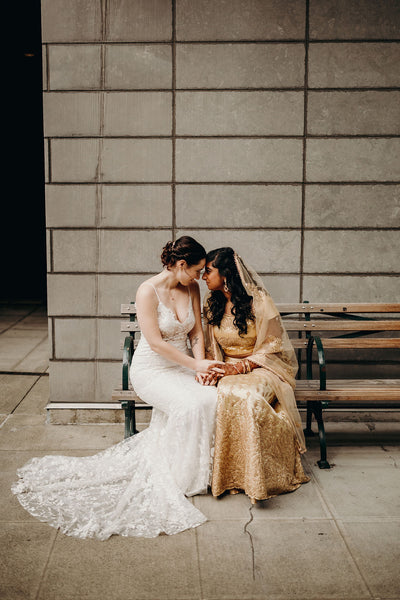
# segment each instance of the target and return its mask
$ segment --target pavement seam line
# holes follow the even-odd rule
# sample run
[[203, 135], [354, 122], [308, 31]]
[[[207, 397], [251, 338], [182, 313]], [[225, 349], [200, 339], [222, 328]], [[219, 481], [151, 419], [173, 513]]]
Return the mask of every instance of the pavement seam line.
[[36, 380], [34, 382], [29, 388], [18, 403], [17, 404], [10, 413], [10, 415], [13, 415], [16, 410], [20, 405], [33, 388], [38, 382], [40, 380], [41, 376], [38, 376]]
[[198, 539], [198, 535], [197, 528], [194, 528], [195, 541], [196, 551], [197, 561], [198, 571], [199, 581], [200, 597], [202, 600], [204, 599], [202, 581], [201, 571], [200, 560], [199, 546]]
[[52, 555], [56, 540], [58, 536], [59, 530], [57, 529], [52, 543], [50, 547], [46, 562], [45, 563], [40, 580], [36, 596], [35, 595], [35, 600], [38, 600], [40, 595], [45, 576], [48, 570], [48, 566], [50, 561], [51, 555]]
[[32, 353], [48, 338], [48, 334], [46, 331], [46, 334], [30, 351], [21, 359], [15, 364], [13, 368], [15, 369], [18, 368], [18, 364], [19, 365]]
[[8, 327], [1, 331], [0, 335], [4, 334], [5, 333], [14, 327], [19, 323], [32, 314], [36, 311], [38, 307], [36, 305], [32, 310], [28, 311], [28, 312], [18, 319]]

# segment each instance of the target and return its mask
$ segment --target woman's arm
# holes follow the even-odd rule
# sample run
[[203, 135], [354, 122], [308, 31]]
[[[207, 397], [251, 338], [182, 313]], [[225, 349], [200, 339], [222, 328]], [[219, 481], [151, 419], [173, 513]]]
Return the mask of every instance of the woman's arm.
[[190, 291], [192, 299], [193, 310], [195, 318], [195, 324], [193, 328], [188, 334], [193, 354], [194, 357], [198, 359], [205, 359], [204, 337], [201, 319], [200, 296], [199, 286], [196, 282], [190, 285]]
[[[193, 309], [195, 317], [195, 324], [193, 328], [189, 333], [189, 337], [193, 354], [194, 357], [198, 359], [204, 359], [205, 355], [205, 349], [204, 334], [201, 319], [201, 304], [199, 287], [197, 283], [193, 283], [190, 288], [192, 297]], [[196, 376], [196, 380], [203, 385], [215, 385], [218, 379], [217, 375], [211, 372], [205, 373], [197, 372]], [[206, 357], [211, 360], [212, 356]], [[214, 361], [213, 360], [214, 365], [218, 364]]]
[[136, 300], [137, 317], [142, 333], [153, 351], [170, 360], [187, 368], [200, 372], [207, 372], [208, 368], [216, 362], [205, 360], [204, 357], [192, 357], [187, 355], [179, 350], [174, 346], [163, 339], [159, 329], [157, 312], [158, 300], [152, 287], [144, 282], [137, 291]]

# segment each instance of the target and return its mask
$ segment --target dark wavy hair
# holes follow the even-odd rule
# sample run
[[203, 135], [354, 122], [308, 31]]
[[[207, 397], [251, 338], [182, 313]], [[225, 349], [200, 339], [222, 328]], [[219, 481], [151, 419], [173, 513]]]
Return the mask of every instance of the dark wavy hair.
[[[234, 259], [234, 250], [230, 247], [223, 247], [208, 252], [206, 258], [206, 264], [210, 262], [219, 271], [220, 275], [226, 279], [226, 284], [231, 295], [231, 300], [233, 304], [232, 313], [234, 316], [234, 324], [242, 335], [247, 333], [247, 319], [255, 320], [255, 317], [252, 310], [252, 297], [248, 295], [242, 284]], [[226, 298], [222, 291], [217, 290], [212, 291], [207, 303], [206, 317], [209, 324], [220, 326], [221, 321], [225, 310], [226, 302]]]
[[168, 268], [172, 267], [178, 260], [185, 260], [188, 266], [198, 264], [201, 260], [206, 258], [206, 252], [203, 246], [190, 236], [182, 236], [174, 242], [170, 241], [163, 248], [161, 256], [162, 265]]

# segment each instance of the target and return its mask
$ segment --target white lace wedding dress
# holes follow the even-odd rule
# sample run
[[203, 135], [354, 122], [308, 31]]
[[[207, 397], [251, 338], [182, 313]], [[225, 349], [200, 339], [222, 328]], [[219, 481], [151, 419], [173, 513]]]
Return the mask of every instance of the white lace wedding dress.
[[[92, 537], [104, 540], [113, 535], [155, 537], [161, 533], [174, 534], [204, 523], [207, 519], [186, 497], [207, 492], [210, 477], [215, 418], [216, 388], [203, 386], [195, 381], [193, 372], [167, 360], [154, 352], [142, 336], [133, 358], [130, 374], [133, 386], [141, 399], [154, 406], [150, 426], [142, 432], [115, 445], [93, 456], [85, 457], [50, 456], [32, 459], [18, 471], [19, 480], [11, 487], [22, 506], [34, 516], [61, 530], [65, 534], [80, 538]], [[163, 338], [188, 354], [187, 335], [195, 323], [191, 298], [189, 298], [188, 316], [182, 324], [170, 310], [160, 302], [158, 308], [159, 325]]]

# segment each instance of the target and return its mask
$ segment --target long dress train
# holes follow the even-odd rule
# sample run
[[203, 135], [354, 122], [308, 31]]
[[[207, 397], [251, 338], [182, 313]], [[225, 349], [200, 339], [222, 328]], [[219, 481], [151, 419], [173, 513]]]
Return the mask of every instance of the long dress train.
[[[206, 493], [210, 483], [215, 420], [216, 388], [201, 385], [195, 381], [193, 372], [167, 360], [152, 351], [143, 334], [133, 358], [130, 376], [135, 390], [141, 399], [153, 406], [151, 423], [147, 429], [93, 456], [85, 457], [50, 456], [32, 459], [18, 471], [19, 480], [11, 487], [22, 506], [34, 516], [68, 535], [80, 538], [91, 537], [104, 540], [112, 535], [154, 537], [161, 533], [174, 534], [205, 522], [206, 518], [187, 497], [195, 494]], [[158, 309], [159, 326], [163, 338], [184, 352], [189, 353], [187, 336], [195, 322], [191, 297], [185, 321], [181, 323], [170, 309], [159, 302]]]

